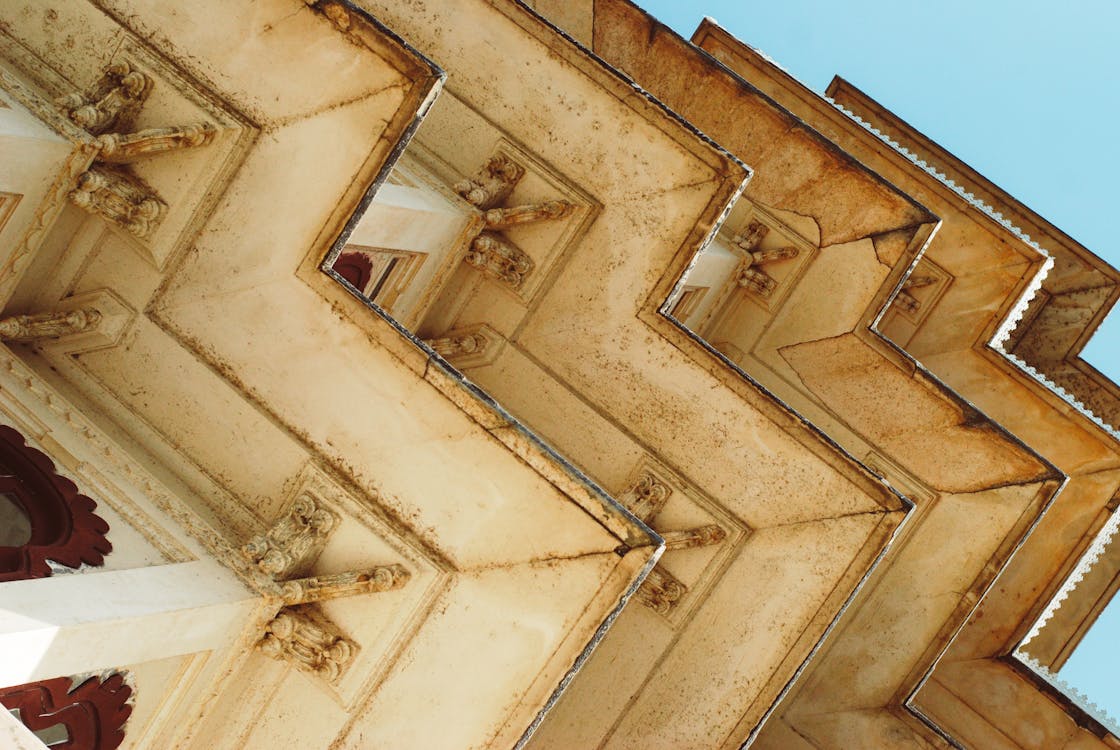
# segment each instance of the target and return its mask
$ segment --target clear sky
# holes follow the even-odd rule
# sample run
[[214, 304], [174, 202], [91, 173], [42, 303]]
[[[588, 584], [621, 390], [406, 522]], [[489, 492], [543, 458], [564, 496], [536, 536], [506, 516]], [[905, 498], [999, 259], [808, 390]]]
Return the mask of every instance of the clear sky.
[[[822, 92], [834, 74], [841, 75], [1112, 264], [1120, 266], [1120, 243], [1115, 234], [1120, 163], [1120, 0], [790, 0], [636, 0], [645, 9], [688, 39], [706, 14], [742, 40], [764, 52], [813, 89]], [[1114, 600], [1060, 675], [1120, 719], [1120, 601]], [[1086, 350], [1086, 358], [1113, 378], [1120, 379], [1120, 311], [1110, 317]]]

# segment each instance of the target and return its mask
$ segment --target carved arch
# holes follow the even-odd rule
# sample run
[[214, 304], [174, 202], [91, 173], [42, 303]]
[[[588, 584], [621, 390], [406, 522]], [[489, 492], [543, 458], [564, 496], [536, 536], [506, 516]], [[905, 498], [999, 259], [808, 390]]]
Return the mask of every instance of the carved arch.
[[46, 577], [52, 574], [47, 559], [75, 569], [84, 563], [93, 566], [101, 565], [112, 547], [106, 536], [110, 526], [95, 512], [96, 502], [80, 493], [74, 483], [56, 473], [54, 463], [43, 453], [26, 445], [24, 437], [13, 428], [0, 425], [0, 492], [23, 511], [30, 523], [30, 539], [21, 546], [0, 547], [0, 582]]
[[372, 264], [368, 257], [360, 253], [354, 252], [348, 252], [340, 255], [333, 266], [334, 270], [359, 291], [363, 292], [369, 283], [372, 273]]
[[124, 725], [133, 709], [127, 702], [133, 690], [125, 683], [123, 673], [117, 672], [103, 680], [96, 676], [88, 678], [72, 689], [72, 678], [62, 677], [0, 689], [0, 705], [11, 711], [18, 710], [20, 721], [34, 732], [49, 730], [60, 724], [64, 727], [69, 739], [63, 743], [50, 745], [52, 750], [115, 750], [124, 740]]

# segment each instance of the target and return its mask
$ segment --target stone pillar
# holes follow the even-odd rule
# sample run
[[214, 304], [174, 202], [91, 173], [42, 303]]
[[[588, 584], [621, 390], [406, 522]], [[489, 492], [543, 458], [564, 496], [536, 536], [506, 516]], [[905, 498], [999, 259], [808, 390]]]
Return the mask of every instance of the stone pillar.
[[211, 561], [195, 561], [125, 570], [91, 571], [0, 584], [0, 685], [15, 685], [59, 676], [104, 670], [174, 656], [224, 648], [234, 642], [249, 623], [260, 599], [227, 569]]
[[0, 707], [0, 746], [8, 750], [46, 750], [46, 745], [41, 741], [25, 726], [8, 711]]

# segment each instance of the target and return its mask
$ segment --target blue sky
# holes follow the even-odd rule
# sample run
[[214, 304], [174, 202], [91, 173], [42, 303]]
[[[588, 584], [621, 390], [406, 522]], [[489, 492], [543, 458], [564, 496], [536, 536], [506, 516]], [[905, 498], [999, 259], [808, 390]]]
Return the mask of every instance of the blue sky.
[[[834, 74], [841, 75], [1112, 264], [1120, 266], [1120, 245], [1114, 230], [1120, 158], [1117, 136], [1120, 129], [1120, 3], [1115, 0], [893, 0], [696, 0], [636, 0], [644, 8], [688, 39], [704, 15], [709, 15], [739, 38], [768, 54], [814, 90], [823, 91]], [[1060, 675], [1120, 719], [1120, 692], [1112, 687], [1120, 670], [1120, 606], [1115, 600], [1091, 631]], [[1120, 380], [1120, 314], [1110, 316], [1084, 353], [1087, 359], [1112, 377]]]

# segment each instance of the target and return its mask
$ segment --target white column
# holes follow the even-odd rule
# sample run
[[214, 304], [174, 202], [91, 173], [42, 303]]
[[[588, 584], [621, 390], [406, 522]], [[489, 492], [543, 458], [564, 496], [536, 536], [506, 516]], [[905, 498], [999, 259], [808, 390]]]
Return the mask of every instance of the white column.
[[0, 746], [6, 750], [46, 750], [46, 746], [25, 726], [8, 711], [0, 706]]
[[54, 677], [126, 666], [162, 658], [217, 649], [232, 643], [249, 622], [259, 598], [224, 568], [208, 560], [133, 569], [65, 575], [0, 584], [0, 685], [14, 685]]

